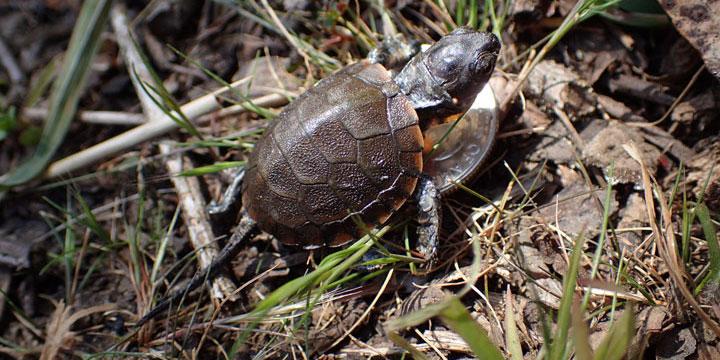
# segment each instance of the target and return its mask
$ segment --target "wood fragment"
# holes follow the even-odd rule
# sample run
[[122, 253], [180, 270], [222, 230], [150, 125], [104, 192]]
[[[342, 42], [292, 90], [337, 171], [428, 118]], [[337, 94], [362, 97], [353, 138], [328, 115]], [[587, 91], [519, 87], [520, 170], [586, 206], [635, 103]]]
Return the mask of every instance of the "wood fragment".
[[[188, 231], [190, 242], [198, 254], [197, 258], [201, 269], [207, 268], [218, 254], [219, 250], [205, 208], [206, 204], [197, 178], [180, 176], [178, 174], [187, 169], [189, 161], [176, 153], [170, 142], [164, 142], [159, 145], [161, 153], [167, 156], [165, 163], [173, 183], [176, 189], [182, 211], [182, 215]], [[229, 298], [234, 301], [238, 297], [234, 293], [235, 285], [226, 277], [220, 275], [213, 280], [212, 291], [212, 297], [218, 299]]]
[[[104, 125], [125, 125], [134, 126], [142, 124], [145, 122], [145, 116], [142, 114], [128, 112], [112, 111], [78, 111], [77, 117], [80, 121], [88, 123]], [[48, 108], [34, 108], [26, 108], [22, 110], [22, 115], [28, 119], [37, 120], [45, 120], [48, 114]]]

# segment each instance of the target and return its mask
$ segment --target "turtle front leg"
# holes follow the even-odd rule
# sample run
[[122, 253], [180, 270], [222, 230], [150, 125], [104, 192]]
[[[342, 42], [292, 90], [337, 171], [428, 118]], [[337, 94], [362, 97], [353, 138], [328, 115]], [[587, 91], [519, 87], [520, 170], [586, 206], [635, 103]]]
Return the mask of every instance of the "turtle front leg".
[[227, 212], [237, 200], [242, 188], [241, 186], [245, 173], [245, 168], [242, 166], [234, 176], [232, 183], [224, 191], [219, 203], [212, 199], [211, 203], [206, 208], [209, 214], [215, 215]]
[[418, 240], [417, 250], [430, 262], [432, 262], [436, 254], [438, 243], [439, 230], [441, 214], [440, 194], [431, 178], [425, 175], [418, 177], [418, 183], [416, 193], [416, 200], [418, 208], [417, 223], [418, 221], [417, 234]]

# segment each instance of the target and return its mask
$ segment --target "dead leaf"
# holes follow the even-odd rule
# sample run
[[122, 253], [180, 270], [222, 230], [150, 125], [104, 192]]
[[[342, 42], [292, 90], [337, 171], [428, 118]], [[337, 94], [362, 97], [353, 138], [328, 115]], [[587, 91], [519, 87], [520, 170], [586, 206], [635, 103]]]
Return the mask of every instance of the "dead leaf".
[[595, 111], [596, 103], [592, 89], [588, 85], [581, 76], [571, 69], [554, 61], [546, 60], [540, 62], [530, 74], [528, 78], [526, 87], [530, 95], [543, 98], [547, 106], [551, 107], [555, 106], [570, 114], [580, 117], [587, 115]]
[[[596, 199], [605, 199], [604, 190], [589, 191], [588, 186], [579, 174], [568, 169], [564, 173], [563, 180], [570, 182], [564, 185], [563, 189], [556, 195], [557, 203], [547, 207], [542, 208], [538, 213], [547, 223], [556, 225], [558, 229], [574, 237], [584, 232], [586, 237], [593, 237], [599, 233], [602, 224], [603, 216], [603, 209]], [[611, 214], [617, 207], [617, 201], [611, 201], [610, 208]], [[561, 170], [566, 168], [560, 167]]]
[[598, 133], [587, 145], [583, 154], [586, 162], [601, 169], [607, 174], [611, 166], [614, 166], [614, 178], [622, 183], [630, 183], [639, 181], [640, 177], [640, 171], [635, 161], [623, 150], [623, 145], [631, 143], [635, 143], [639, 150], [643, 160], [650, 172], [654, 174], [657, 168], [657, 161], [661, 154], [657, 148], [645, 142], [643, 135], [636, 129], [618, 122], [612, 121], [609, 126]]
[[701, 54], [709, 71], [717, 78], [720, 79], [720, 2], [716, 1], [698, 0], [663, 0], [658, 1], [668, 14], [676, 28]]
[[697, 351], [697, 340], [692, 332], [689, 328], [680, 328], [665, 334], [656, 347], [656, 359], [674, 359], [687, 359]]
[[248, 87], [240, 90], [247, 91], [245, 96], [250, 97], [260, 96], [279, 89], [287, 91], [296, 91], [302, 81], [286, 70], [290, 63], [290, 59], [274, 56], [269, 57], [259, 57], [242, 64], [233, 78], [238, 80], [251, 75], [252, 80]]
[[636, 230], [629, 230], [644, 227], [648, 227], [647, 216], [643, 199], [641, 195], [637, 193], [633, 193], [629, 197], [624, 208], [620, 212], [620, 220], [617, 227], [618, 235], [620, 240], [619, 245], [621, 248], [627, 248], [630, 252], [634, 251], [643, 239], [642, 231]]
[[528, 283], [528, 286], [530, 297], [553, 309], [559, 309], [561, 295], [563, 290], [561, 282], [555, 279], [549, 278], [542, 279], [538, 279]]

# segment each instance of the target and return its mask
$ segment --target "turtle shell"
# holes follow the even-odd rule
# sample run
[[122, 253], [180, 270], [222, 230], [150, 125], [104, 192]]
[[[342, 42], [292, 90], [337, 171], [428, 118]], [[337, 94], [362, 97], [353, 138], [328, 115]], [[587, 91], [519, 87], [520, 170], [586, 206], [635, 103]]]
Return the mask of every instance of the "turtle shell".
[[242, 192], [242, 205], [263, 230], [272, 234], [284, 243], [301, 245], [308, 248], [326, 245], [339, 246], [363, 234], [363, 223], [369, 228], [385, 222], [391, 214], [402, 206], [415, 189], [418, 174], [422, 171], [422, 154], [423, 140], [416, 113], [408, 99], [401, 93], [385, 67], [364, 61], [351, 65], [323, 80], [301, 95], [281, 112], [258, 142], [248, 162]]

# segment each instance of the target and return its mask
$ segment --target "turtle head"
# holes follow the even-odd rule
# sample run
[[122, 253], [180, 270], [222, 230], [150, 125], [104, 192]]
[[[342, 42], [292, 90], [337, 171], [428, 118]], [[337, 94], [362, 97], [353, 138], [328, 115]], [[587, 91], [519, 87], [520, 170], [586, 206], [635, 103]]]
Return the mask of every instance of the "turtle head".
[[467, 27], [460, 27], [442, 38], [425, 51], [415, 56], [395, 78], [403, 93], [409, 97], [421, 118], [429, 116], [436, 117], [444, 117], [461, 113], [467, 110], [492, 74], [501, 45], [497, 37], [490, 33], [476, 31]]

